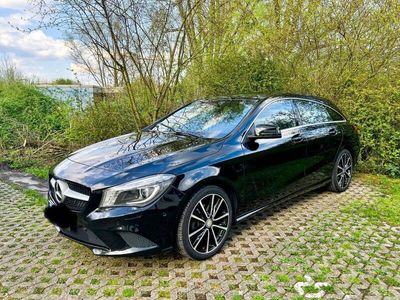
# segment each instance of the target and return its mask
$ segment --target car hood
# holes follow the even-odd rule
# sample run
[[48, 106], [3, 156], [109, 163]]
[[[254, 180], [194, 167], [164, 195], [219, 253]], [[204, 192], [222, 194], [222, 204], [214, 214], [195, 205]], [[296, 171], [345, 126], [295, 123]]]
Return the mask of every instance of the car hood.
[[53, 172], [58, 177], [73, 181], [89, 186], [99, 188], [114, 185], [117, 180], [119, 183], [141, 177], [158, 173], [167, 172], [178, 166], [201, 158], [214, 153], [221, 147], [215, 144], [215, 140], [189, 136], [183, 136], [172, 133], [143, 132], [139, 134], [128, 134], [110, 139], [88, 146], [73, 153], [65, 160], [56, 167]]

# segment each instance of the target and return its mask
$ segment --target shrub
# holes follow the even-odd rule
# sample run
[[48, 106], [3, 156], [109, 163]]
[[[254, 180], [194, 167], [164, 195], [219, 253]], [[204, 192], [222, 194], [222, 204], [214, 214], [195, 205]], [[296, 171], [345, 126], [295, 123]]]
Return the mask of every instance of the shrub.
[[393, 176], [400, 176], [400, 90], [389, 86], [377, 89], [361, 89], [351, 88], [346, 91], [344, 97], [340, 99], [338, 104], [348, 116], [351, 122], [357, 126], [360, 130], [361, 148], [361, 162], [360, 166], [363, 171], [386, 174]]
[[100, 141], [109, 138], [134, 131], [135, 126], [134, 125], [129, 100], [125, 98], [119, 98], [117, 99], [109, 99], [95, 103], [87, 107], [84, 111], [75, 113], [71, 119], [71, 125], [66, 134], [67, 140], [70, 142], [85, 145]]
[[69, 108], [67, 104], [44, 95], [33, 86], [17, 81], [12, 82], [0, 82], [0, 148], [7, 148], [15, 146], [21, 146], [25, 140], [30, 141], [42, 140], [53, 136], [54, 133], [63, 131], [68, 125]]
[[197, 98], [201, 97], [218, 96], [249, 94], [268, 94], [283, 90], [284, 86], [284, 77], [283, 69], [276, 63], [268, 59], [262, 53], [245, 54], [233, 53], [207, 61], [199, 67], [192, 68], [183, 83], [178, 89], [182, 93]]

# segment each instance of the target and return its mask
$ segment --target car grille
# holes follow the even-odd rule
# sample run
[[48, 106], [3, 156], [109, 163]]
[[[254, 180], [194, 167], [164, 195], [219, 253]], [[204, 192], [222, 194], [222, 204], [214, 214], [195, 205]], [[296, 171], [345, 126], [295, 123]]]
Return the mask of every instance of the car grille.
[[85, 209], [87, 202], [88, 201], [84, 201], [68, 197], [66, 197], [63, 202], [66, 207], [72, 211], [77, 212], [83, 211]]
[[[52, 178], [51, 177], [49, 186], [51, 198], [57, 202], [58, 203], [62, 202], [67, 208], [74, 212], [80, 212], [84, 211], [88, 203], [88, 200], [77, 199], [68, 195], [63, 195], [65, 196], [63, 201], [59, 201], [56, 196], [55, 193], [55, 186], [54, 186], [56, 178]], [[75, 192], [80, 194], [85, 198], [90, 198], [91, 192], [90, 188], [87, 187], [80, 184], [69, 181], [62, 181], [68, 185], [68, 189]]]
[[65, 181], [67, 182], [70, 189], [79, 193], [90, 196], [91, 191], [90, 188], [87, 187], [80, 184], [69, 181]]

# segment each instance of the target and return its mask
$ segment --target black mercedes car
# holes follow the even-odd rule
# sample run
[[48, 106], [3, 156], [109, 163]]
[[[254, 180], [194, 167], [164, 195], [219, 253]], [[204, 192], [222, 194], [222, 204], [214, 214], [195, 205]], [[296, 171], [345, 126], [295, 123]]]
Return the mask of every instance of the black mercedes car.
[[120, 136], [94, 144], [73, 153], [49, 173], [49, 202], [44, 214], [56, 227], [59, 233], [88, 247], [97, 255], [123, 255], [142, 254], [176, 247], [182, 254], [195, 259], [206, 259], [217, 253], [226, 241], [233, 223], [243, 220], [273, 204], [324, 186], [335, 192], [344, 192], [351, 182], [354, 164], [359, 152], [359, 140], [355, 127], [350, 124], [336, 106], [326, 100], [311, 96], [293, 95], [279, 95], [266, 97], [229, 97], [195, 101], [180, 108], [138, 133]]

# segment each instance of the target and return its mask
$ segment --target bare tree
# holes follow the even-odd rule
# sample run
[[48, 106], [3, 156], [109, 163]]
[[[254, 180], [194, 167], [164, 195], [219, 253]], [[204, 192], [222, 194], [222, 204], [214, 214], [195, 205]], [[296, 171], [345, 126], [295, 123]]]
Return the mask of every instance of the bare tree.
[[71, 39], [68, 43], [71, 50], [71, 54], [73, 59], [78, 65], [80, 67], [92, 77], [99, 86], [106, 87], [120, 87], [121, 76], [115, 64], [106, 53], [101, 53], [97, 47], [88, 45], [89, 46], [82, 46], [80, 42]]
[[[179, 82], [190, 63], [194, 60], [201, 62], [204, 55], [215, 56], [221, 55], [225, 51], [227, 46], [238, 41], [235, 37], [239, 35], [240, 29], [244, 15], [250, 16], [252, 11], [247, 8], [253, 1], [248, 2], [224, 0], [135, 0], [61, 0], [57, 1], [45, 0], [34, 0], [46, 26], [57, 26], [69, 32], [69, 38], [75, 60], [86, 68], [100, 85], [120, 85], [124, 87], [131, 104], [132, 112], [137, 130], [145, 122], [143, 113], [139, 113], [144, 101], [151, 109], [147, 118], [153, 121], [163, 112], [170, 109]], [[238, 21], [232, 22], [227, 16], [235, 15]], [[144, 89], [146, 93], [138, 93], [138, 88]]]
[[[191, 57], [185, 51], [186, 34], [184, 30], [185, 16], [179, 15], [175, 2], [170, 0], [160, 1], [91, 0], [72, 0], [48, 1], [44, 0], [36, 2], [43, 16], [45, 16], [49, 26], [59, 26], [69, 31], [71, 43], [75, 60], [83, 64], [91, 73], [95, 75], [95, 79], [103, 85], [107, 84], [107, 74], [112, 74], [114, 84], [119, 84], [120, 77], [131, 104], [135, 124], [138, 130], [144, 122], [143, 116], [139, 112], [139, 103], [144, 99], [138, 99], [135, 90], [135, 84], [144, 85], [148, 92], [150, 105], [154, 108], [151, 114], [152, 121], [158, 117], [161, 109], [170, 97], [185, 67], [189, 62]], [[85, 52], [96, 58], [85, 58]]]

